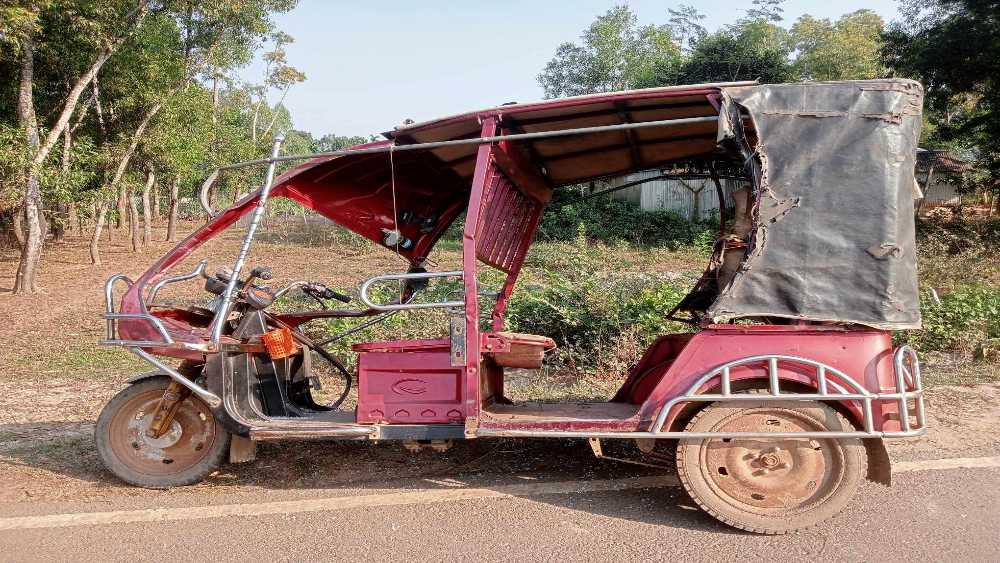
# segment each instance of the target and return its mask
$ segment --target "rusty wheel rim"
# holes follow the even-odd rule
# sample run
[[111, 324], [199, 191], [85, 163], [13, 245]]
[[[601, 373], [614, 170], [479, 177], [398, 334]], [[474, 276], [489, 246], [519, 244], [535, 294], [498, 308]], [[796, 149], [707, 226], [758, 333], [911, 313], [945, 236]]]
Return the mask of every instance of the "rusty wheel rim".
[[[701, 468], [709, 485], [721, 499], [740, 510], [763, 515], [778, 513], [788, 516], [807, 511], [821, 504], [835, 492], [845, 476], [845, 458], [843, 450], [835, 440], [806, 439], [766, 440], [742, 439], [708, 440], [706, 446], [701, 449]], [[823, 423], [803, 413], [791, 410], [765, 407], [741, 411], [719, 422], [712, 430], [727, 432], [794, 432], [827, 430]]]
[[134, 396], [120, 408], [111, 421], [109, 443], [112, 451], [119, 461], [134, 471], [153, 477], [159, 477], [179, 474], [194, 467], [208, 456], [217, 437], [215, 420], [211, 412], [203, 402], [193, 397], [186, 398], [179, 407], [167, 432], [158, 438], [151, 438], [145, 434], [156, 408], [163, 394], [163, 390], [151, 390]]

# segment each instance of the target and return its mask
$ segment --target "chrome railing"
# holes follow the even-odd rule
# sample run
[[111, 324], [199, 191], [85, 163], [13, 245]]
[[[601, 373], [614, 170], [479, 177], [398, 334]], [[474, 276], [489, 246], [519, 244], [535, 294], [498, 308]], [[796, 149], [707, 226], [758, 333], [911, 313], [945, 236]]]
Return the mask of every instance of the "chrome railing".
[[193, 271], [189, 273], [165, 278], [159, 281], [150, 289], [146, 302], [147, 307], [152, 306], [159, 291], [166, 285], [188, 280], [195, 278], [204, 273], [208, 260], [204, 259], [199, 262]]
[[[106, 321], [107, 336], [105, 340], [100, 341], [100, 345], [139, 346], [143, 347], [158, 346], [168, 346], [174, 344], [174, 341], [162, 323], [160, 319], [148, 313], [125, 313], [117, 312], [115, 308], [114, 287], [120, 281], [125, 282], [127, 289], [132, 287], [134, 283], [129, 277], [123, 274], [117, 274], [110, 277], [105, 283], [105, 295], [106, 303], [105, 312], [102, 316]], [[121, 319], [142, 320], [147, 322], [158, 332], [162, 339], [158, 341], [150, 340], [130, 340], [120, 338], [117, 323]]]
[[421, 272], [389, 274], [372, 277], [362, 284], [360, 290], [360, 300], [371, 309], [383, 311], [393, 311], [438, 308], [452, 308], [465, 306], [465, 300], [456, 300], [426, 303], [414, 303], [380, 304], [374, 303], [368, 293], [372, 285], [381, 282], [399, 280], [414, 280], [451, 277], [464, 278], [464, 271], [449, 271], [445, 272]]

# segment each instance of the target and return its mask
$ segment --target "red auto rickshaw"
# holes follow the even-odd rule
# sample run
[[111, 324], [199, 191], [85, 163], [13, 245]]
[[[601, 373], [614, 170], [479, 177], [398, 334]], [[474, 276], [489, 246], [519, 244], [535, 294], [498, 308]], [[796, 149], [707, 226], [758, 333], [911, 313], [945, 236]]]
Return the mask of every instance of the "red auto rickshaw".
[[[841, 511], [864, 478], [888, 484], [891, 471], [882, 439], [918, 436], [926, 431], [918, 357], [908, 346], [893, 347], [891, 331], [920, 328], [914, 242], [914, 161], [922, 107], [921, 85], [904, 79], [769, 85], [735, 83], [666, 87], [507, 105], [394, 128], [380, 141], [322, 154], [281, 156], [278, 138], [269, 158], [225, 167], [206, 180], [201, 199], [212, 219], [134, 279], [117, 274], [106, 282], [108, 345], [124, 346], [156, 369], [137, 377], [105, 407], [97, 423], [96, 444], [107, 468], [129, 484], [162, 489], [199, 482], [226, 460], [251, 460], [258, 441], [306, 439], [430, 441], [491, 438], [586, 438], [599, 456], [612, 441], [630, 441], [646, 452], [672, 447], [680, 480], [697, 504], [719, 520], [747, 531], [776, 534], [811, 526]], [[551, 404], [511, 402], [504, 395], [505, 371], [538, 369], [556, 343], [548, 336], [506, 331], [505, 312], [536, 230], [555, 189], [639, 171], [660, 169], [678, 162], [697, 162], [714, 181], [723, 210], [721, 230], [708, 267], [688, 296], [664, 316], [690, 323], [691, 333], [664, 335], [654, 341], [608, 401]], [[266, 207], [273, 198], [288, 198], [409, 261], [409, 270], [369, 278], [360, 288], [361, 307], [329, 308], [330, 300], [350, 303], [351, 298], [315, 280], [301, 280], [276, 290], [264, 284], [273, 274], [264, 264], [250, 269], [246, 258]], [[343, 334], [316, 340], [301, 329], [314, 319], [356, 319], [360, 330], [400, 311], [432, 308], [450, 312], [439, 339], [357, 343], [356, 371], [325, 348]], [[240, 252], [228, 269], [210, 275], [204, 262], [185, 274], [172, 271], [185, 257], [250, 213]], [[204, 194], [221, 170], [266, 164], [266, 184], [222, 213], [212, 213]], [[428, 272], [428, 256], [445, 231], [464, 214], [461, 270]], [[322, 359], [344, 376], [343, 394], [330, 405], [314, 401], [312, 365]], [[201, 283], [212, 301], [204, 306], [180, 307], [157, 304], [162, 287], [191, 280]], [[428, 302], [421, 291], [435, 278], [461, 280], [461, 296]], [[271, 306], [291, 292], [303, 292], [321, 305], [313, 310], [281, 312]], [[718, 170], [737, 170], [748, 187], [723, 195]], [[505, 281], [496, 293], [484, 293], [479, 275], [487, 269], [499, 270]], [[377, 299], [374, 287], [399, 284], [393, 299]], [[275, 167], [285, 161], [306, 161], [275, 178]], [[338, 408], [356, 385], [356, 409]]]

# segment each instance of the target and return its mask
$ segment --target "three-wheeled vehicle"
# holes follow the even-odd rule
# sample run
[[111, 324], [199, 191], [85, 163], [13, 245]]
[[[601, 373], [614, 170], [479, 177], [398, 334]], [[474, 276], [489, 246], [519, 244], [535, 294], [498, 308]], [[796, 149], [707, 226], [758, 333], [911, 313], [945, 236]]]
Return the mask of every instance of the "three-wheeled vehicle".
[[[691, 497], [712, 516], [741, 529], [776, 534], [813, 525], [841, 511], [865, 478], [888, 484], [890, 467], [882, 438], [920, 436], [925, 430], [919, 364], [911, 348], [893, 346], [890, 330], [919, 329], [913, 214], [915, 149], [921, 120], [921, 85], [904, 79], [779, 85], [732, 83], [657, 88], [507, 105], [394, 128], [380, 141], [322, 154], [282, 157], [278, 138], [269, 158], [225, 167], [268, 166], [264, 187], [214, 215], [204, 194], [219, 170], [206, 181], [202, 201], [212, 218], [135, 279], [116, 274], [106, 283], [108, 345], [125, 347], [155, 367], [114, 397], [99, 416], [95, 438], [102, 460], [115, 475], [137, 486], [163, 488], [197, 483], [226, 460], [252, 459], [256, 441], [310, 439], [433, 441], [498, 437], [587, 439], [599, 457], [611, 441], [632, 441], [643, 450], [674, 447], [680, 480]], [[689, 334], [667, 334], [655, 340], [608, 401], [552, 404], [510, 402], [504, 395], [505, 370], [536, 370], [555, 343], [549, 336], [505, 331], [505, 312], [546, 205], [556, 189], [680, 163], [697, 162], [717, 186], [723, 223], [707, 269], [687, 297], [664, 315], [693, 324]], [[351, 301], [319, 281], [297, 281], [276, 291], [263, 284], [273, 273], [263, 264], [248, 269], [247, 255], [269, 200], [286, 197], [408, 260], [409, 270], [372, 277], [360, 286], [361, 308], [329, 308], [329, 300]], [[337, 337], [309, 338], [301, 327], [316, 319], [353, 318], [364, 328], [402, 310], [449, 310], [440, 338], [358, 343], [356, 372], [324, 348]], [[241, 249], [228, 269], [210, 275], [203, 261], [190, 273], [170, 273], [190, 253], [249, 213]], [[446, 230], [464, 214], [461, 270], [427, 271], [429, 253]], [[313, 361], [327, 361], [346, 378], [341, 399], [328, 406], [313, 400]], [[162, 287], [190, 280], [203, 284], [212, 301], [203, 308], [158, 305]], [[434, 277], [461, 280], [461, 295], [432, 302], [420, 293]], [[323, 307], [297, 312], [271, 306], [291, 292], [302, 292]], [[505, 282], [495, 293], [483, 292], [481, 274], [487, 267], [501, 272]], [[725, 194], [718, 170], [737, 170], [745, 186]], [[376, 299], [373, 286], [397, 285], [395, 298]], [[356, 381], [356, 409], [337, 409]], [[305, 162], [274, 179], [277, 163], [296, 160]]]

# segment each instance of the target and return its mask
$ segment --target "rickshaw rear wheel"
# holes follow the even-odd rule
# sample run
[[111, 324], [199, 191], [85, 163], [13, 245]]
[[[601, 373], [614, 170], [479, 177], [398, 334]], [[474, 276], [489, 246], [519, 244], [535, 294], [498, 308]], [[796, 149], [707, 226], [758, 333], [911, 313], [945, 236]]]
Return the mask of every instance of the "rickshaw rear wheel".
[[100, 458], [108, 470], [128, 483], [145, 488], [160, 489], [189, 485], [200, 482], [220, 466], [228, 452], [231, 436], [218, 422], [207, 405], [195, 396], [189, 396], [180, 404], [168, 430], [159, 438], [152, 438], [146, 433], [154, 412], [170, 381], [168, 377], [164, 376], [144, 380], [131, 385], [112, 398], [102, 411], [96, 424], [95, 439]]
[[[747, 531], [765, 534], [783, 534], [814, 526], [838, 514], [850, 501], [867, 474], [867, 453], [860, 439], [714, 439], [680, 439], [677, 448], [677, 467], [679, 479], [689, 495], [705, 512], [726, 524]], [[715, 403], [698, 412], [684, 430], [694, 432], [766, 432], [855, 431], [850, 422], [830, 406], [821, 403], [800, 401], [766, 402], [745, 402], [739, 405]]]

